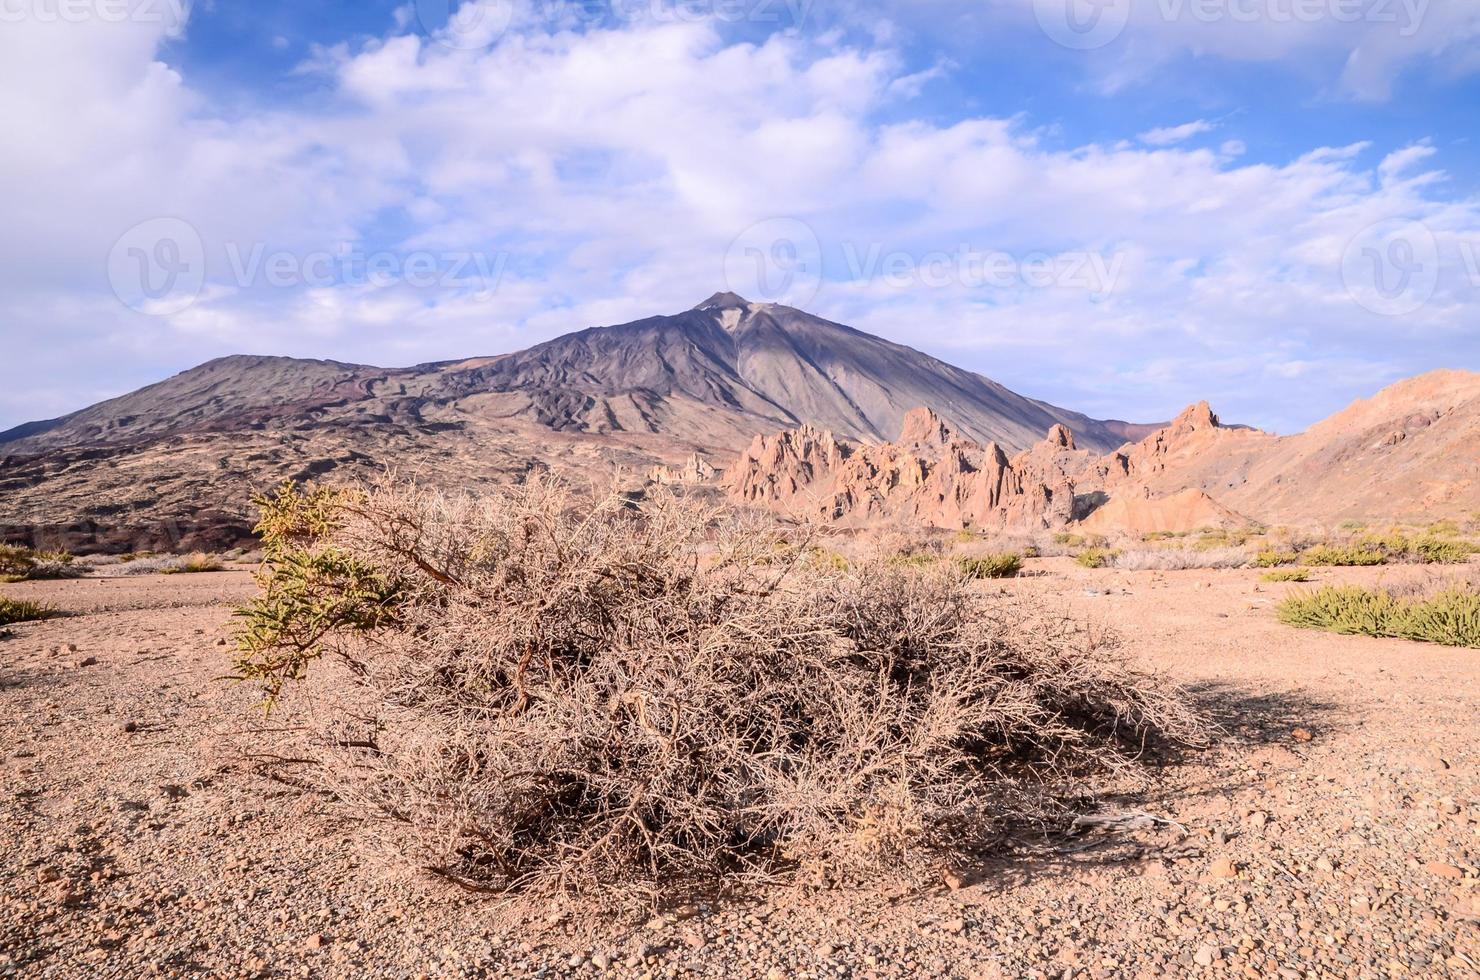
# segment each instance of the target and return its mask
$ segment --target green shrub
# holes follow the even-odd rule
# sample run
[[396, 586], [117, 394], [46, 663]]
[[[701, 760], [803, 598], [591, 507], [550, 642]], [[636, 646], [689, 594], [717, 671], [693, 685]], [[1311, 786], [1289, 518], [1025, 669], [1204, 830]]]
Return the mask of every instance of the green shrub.
[[1467, 562], [1470, 556], [1475, 550], [1475, 546], [1465, 541], [1430, 538], [1416, 541], [1412, 546], [1412, 552], [1422, 561], [1430, 563], [1457, 564]]
[[234, 614], [243, 621], [236, 635], [236, 679], [261, 683], [270, 708], [288, 680], [303, 679], [310, 664], [322, 654], [322, 644], [328, 636], [371, 631], [393, 618], [400, 598], [401, 583], [327, 542], [357, 502], [356, 494], [323, 486], [305, 492], [289, 481], [272, 494], [254, 499], [262, 514], [256, 530], [263, 542], [264, 559], [256, 577], [262, 593]]
[[1291, 626], [1342, 633], [1407, 639], [1453, 646], [1480, 648], [1480, 593], [1463, 586], [1453, 586], [1431, 596], [1408, 599], [1395, 596], [1389, 592], [1352, 586], [1328, 587], [1290, 597], [1279, 608], [1279, 620]]
[[1105, 548], [1090, 548], [1080, 553], [1075, 559], [1082, 567], [1094, 569], [1103, 568], [1110, 564], [1120, 553], [1119, 551]]
[[1065, 532], [1059, 532], [1054, 534], [1052, 539], [1055, 544], [1063, 545], [1071, 547], [1079, 547], [1085, 543], [1083, 538], [1076, 534]]
[[1015, 577], [1023, 568], [1023, 556], [1009, 552], [973, 558], [960, 558], [958, 562], [964, 573], [969, 577], [975, 579], [997, 579]]
[[807, 550], [807, 564], [814, 568], [824, 568], [839, 571], [847, 571], [851, 564], [845, 556], [837, 552], [822, 547], [812, 547]]
[[0, 545], [0, 582], [15, 582], [31, 580], [77, 578], [85, 575], [85, 570], [76, 566], [74, 556], [65, 552], [52, 552], [36, 551], [22, 546]]
[[12, 599], [0, 595], [0, 626], [56, 618], [63, 615], [60, 610], [32, 602]]
[[1345, 567], [1372, 566], [1384, 564], [1389, 559], [1389, 553], [1381, 545], [1366, 543], [1342, 546], [1324, 544], [1311, 547], [1300, 555], [1301, 563], [1313, 566], [1341, 566]]
[[1272, 583], [1285, 582], [1306, 582], [1310, 581], [1309, 573], [1303, 569], [1285, 568], [1267, 572], [1261, 577], [1263, 581]]
[[1300, 559], [1300, 554], [1294, 551], [1271, 549], [1264, 549], [1259, 551], [1254, 560], [1255, 567], [1268, 568], [1292, 565], [1296, 564]]

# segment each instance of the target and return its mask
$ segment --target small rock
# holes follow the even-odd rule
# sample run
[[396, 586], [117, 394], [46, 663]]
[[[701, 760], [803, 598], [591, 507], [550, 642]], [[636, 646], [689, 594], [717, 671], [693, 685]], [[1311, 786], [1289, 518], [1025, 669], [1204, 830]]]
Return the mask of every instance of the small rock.
[[1304, 728], [1296, 728], [1291, 732], [1291, 736], [1295, 741], [1302, 742], [1311, 742], [1314, 736], [1310, 731]]
[[327, 941], [324, 935], [319, 932], [309, 936], [305, 941], [305, 948], [312, 950], [317, 950], [322, 949], [326, 945]]
[[1464, 874], [1460, 868], [1441, 862], [1429, 862], [1425, 867], [1428, 872], [1437, 876], [1457, 880], [1463, 880]]
[[127, 721], [122, 724], [121, 729], [124, 733], [133, 733], [138, 731], [138, 724], [134, 721]]
[[1206, 967], [1211, 966], [1218, 957], [1218, 950], [1214, 947], [1210, 945], [1203, 945], [1194, 953], [1194, 960], [1198, 965]]
[[1231, 879], [1238, 876], [1238, 867], [1232, 859], [1226, 858], [1221, 858], [1216, 860], [1210, 865], [1207, 873], [1209, 878], [1218, 879]]
[[957, 935], [964, 933], [966, 929], [966, 922], [960, 918], [956, 918], [943, 923], [943, 927], [947, 932]]

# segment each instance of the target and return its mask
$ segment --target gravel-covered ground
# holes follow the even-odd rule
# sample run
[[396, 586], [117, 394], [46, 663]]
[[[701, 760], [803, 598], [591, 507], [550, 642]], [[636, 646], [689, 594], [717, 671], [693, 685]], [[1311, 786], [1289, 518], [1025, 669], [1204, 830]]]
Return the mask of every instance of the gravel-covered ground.
[[[280, 743], [260, 728], [295, 724], [291, 709], [264, 722], [251, 691], [224, 682], [229, 609], [253, 590], [246, 572], [6, 585], [4, 594], [51, 602], [77, 614], [67, 619], [13, 627], [0, 650], [0, 976], [129, 977], [144, 975], [313, 976], [1137, 977], [1480, 977], [1480, 652], [1290, 630], [1274, 621], [1273, 604], [1291, 586], [1259, 584], [1258, 572], [1092, 572], [1057, 558], [1031, 562], [1029, 577], [990, 587], [1033, 593], [1121, 630], [1138, 656], [1193, 688], [1228, 732], [1215, 748], [1170, 767], [1155, 787], [1105, 804], [1113, 813], [1143, 811], [1170, 822], [1065, 841], [1023, 841], [1023, 851], [974, 868], [944, 870], [939, 887], [838, 891], [771, 890], [673, 908], [613, 909], [466, 895], [406, 868], [294, 779], [298, 763], [274, 755]], [[1425, 574], [1417, 569], [1334, 569], [1320, 574], [1332, 583]]]

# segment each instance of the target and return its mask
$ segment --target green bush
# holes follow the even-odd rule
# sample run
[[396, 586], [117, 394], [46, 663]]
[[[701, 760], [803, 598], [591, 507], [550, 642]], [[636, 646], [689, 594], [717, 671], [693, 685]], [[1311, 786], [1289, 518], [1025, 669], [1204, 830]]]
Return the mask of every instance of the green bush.
[[261, 682], [270, 708], [286, 682], [304, 678], [309, 665], [321, 655], [323, 642], [330, 635], [373, 631], [393, 618], [400, 600], [400, 583], [327, 542], [357, 503], [357, 494], [323, 486], [305, 492], [289, 481], [272, 494], [254, 499], [262, 514], [255, 530], [262, 538], [264, 558], [256, 577], [262, 593], [234, 614], [243, 621], [236, 634], [236, 680]]
[[1296, 564], [1300, 559], [1300, 555], [1297, 551], [1272, 549], [1264, 549], [1259, 551], [1254, 560], [1255, 567], [1268, 568], [1292, 565]]
[[16, 623], [37, 621], [59, 617], [63, 614], [57, 609], [32, 602], [12, 599], [0, 595], [0, 627]]
[[1015, 577], [1023, 568], [1023, 556], [1009, 552], [973, 558], [960, 558], [958, 562], [964, 573], [969, 577], [975, 579], [998, 579]]
[[1094, 569], [1103, 568], [1110, 564], [1120, 553], [1119, 551], [1105, 548], [1092, 548], [1081, 552], [1075, 559], [1082, 567]]
[[1261, 577], [1263, 581], [1272, 583], [1285, 582], [1306, 582], [1310, 581], [1309, 573], [1303, 569], [1283, 568], [1267, 572]]
[[1292, 596], [1279, 607], [1279, 620], [1291, 626], [1342, 633], [1407, 639], [1453, 646], [1480, 648], [1480, 593], [1463, 586], [1455, 586], [1430, 596], [1410, 599], [1397, 597], [1388, 592], [1351, 586], [1327, 588]]
[[1311, 547], [1300, 555], [1301, 563], [1312, 566], [1350, 567], [1365, 566], [1374, 566], [1383, 564], [1389, 559], [1389, 552], [1379, 544], [1368, 542], [1343, 546], [1324, 544]]
[[43, 552], [20, 546], [0, 545], [0, 582], [15, 582], [33, 580], [73, 578], [81, 577], [86, 572], [74, 565], [74, 556], [65, 552]]
[[1475, 546], [1465, 541], [1431, 538], [1414, 541], [1411, 550], [1420, 560], [1429, 563], [1457, 564], [1467, 562], [1471, 554], [1475, 552]]

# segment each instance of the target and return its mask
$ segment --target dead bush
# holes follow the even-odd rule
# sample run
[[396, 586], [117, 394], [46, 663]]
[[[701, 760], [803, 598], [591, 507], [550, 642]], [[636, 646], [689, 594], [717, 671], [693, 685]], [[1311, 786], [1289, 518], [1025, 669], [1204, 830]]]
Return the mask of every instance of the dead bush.
[[856, 880], [884, 869], [918, 868], [945, 853], [982, 846], [1009, 828], [1054, 817], [1056, 799], [1087, 796], [1108, 769], [1132, 774], [1148, 738], [1198, 742], [1202, 725], [1177, 690], [1124, 665], [1114, 637], [1008, 599], [979, 595], [952, 561], [919, 567], [879, 560], [851, 563], [809, 562], [807, 544], [754, 517], [702, 510], [662, 493], [638, 507], [619, 497], [581, 506], [559, 485], [540, 479], [481, 498], [389, 485], [353, 492], [284, 490], [264, 503], [262, 597], [244, 611], [237, 670], [275, 696], [325, 652], [344, 659], [355, 682], [315, 737], [319, 774], [349, 810], [393, 829], [392, 838], [417, 864], [477, 889], [674, 889], [701, 880]]
[[1127, 570], [1181, 570], [1204, 569], [1231, 569], [1245, 567], [1249, 562], [1249, 554], [1242, 547], [1189, 547], [1151, 548], [1144, 547], [1119, 550], [1108, 563], [1112, 567]]

